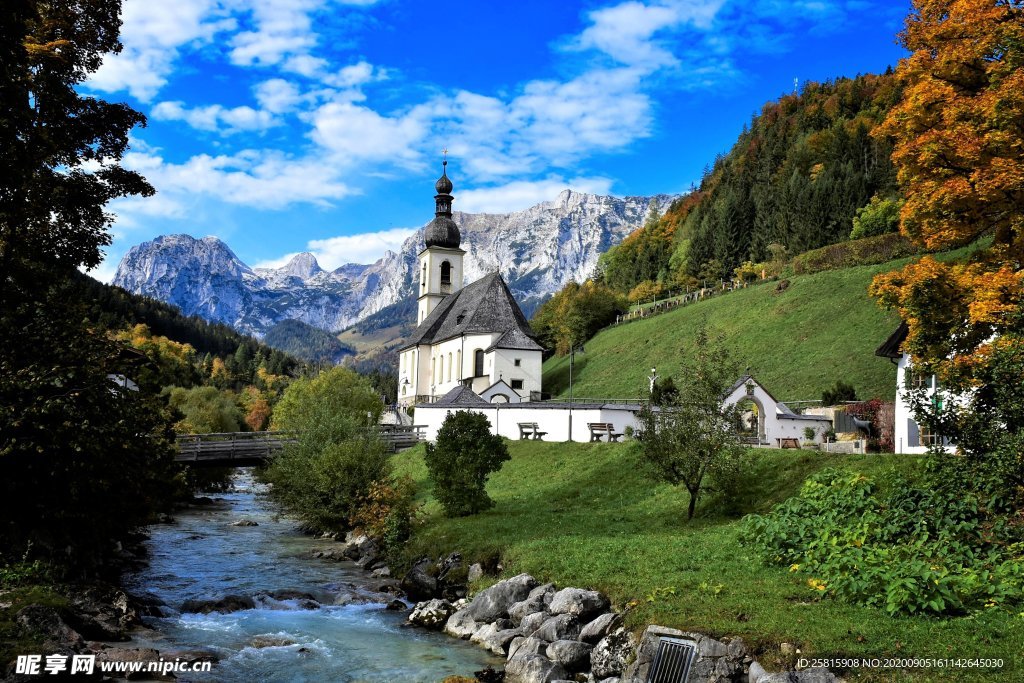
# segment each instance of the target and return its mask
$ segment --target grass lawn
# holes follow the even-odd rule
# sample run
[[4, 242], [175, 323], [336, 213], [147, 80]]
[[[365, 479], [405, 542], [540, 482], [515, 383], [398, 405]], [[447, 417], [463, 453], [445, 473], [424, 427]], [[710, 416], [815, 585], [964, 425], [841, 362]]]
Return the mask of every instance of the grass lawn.
[[[558, 584], [597, 588], [609, 594], [618, 610], [635, 601], [628, 623], [636, 629], [650, 623], [695, 630], [717, 636], [738, 635], [754, 646], [766, 668], [782, 669], [785, 664], [778, 647], [781, 642], [795, 643], [803, 653], [822, 656], [1003, 657], [1014, 668], [998, 673], [918, 671], [913, 680], [1019, 680], [1024, 671], [1015, 659], [1024, 648], [1024, 618], [996, 610], [965, 618], [890, 618], [880, 611], [822, 598], [805, 583], [807, 577], [763, 565], [737, 541], [738, 519], [745, 512], [761, 512], [797, 492], [803, 479], [825, 466], [845, 466], [868, 474], [883, 484], [898, 470], [913, 475], [920, 463], [911, 457], [826, 455], [813, 451], [752, 450], [742, 499], [734, 502], [738, 513], [728, 517], [715, 513], [724, 506], [712, 496], [703, 500], [692, 523], [685, 520], [687, 492], [649, 479], [631, 444], [574, 444], [510, 442], [511, 459], [490, 481], [487, 489], [497, 506], [486, 513], [462, 519], [446, 519], [429, 493], [422, 446], [396, 456], [397, 471], [413, 476], [426, 503], [427, 521], [410, 546], [409, 553], [437, 556], [458, 549], [470, 562], [499, 552], [507, 575], [524, 572]], [[904, 680], [905, 674], [864, 669], [845, 672], [856, 680]]]

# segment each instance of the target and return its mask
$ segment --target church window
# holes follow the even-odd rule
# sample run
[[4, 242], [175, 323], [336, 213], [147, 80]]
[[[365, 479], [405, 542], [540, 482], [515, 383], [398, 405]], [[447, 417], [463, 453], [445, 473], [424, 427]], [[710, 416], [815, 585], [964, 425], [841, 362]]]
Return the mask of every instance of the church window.
[[457, 379], [461, 380], [463, 371], [462, 363], [461, 350], [457, 350], [456, 355]]
[[450, 285], [452, 277], [452, 267], [450, 262], [446, 260], [442, 262], [440, 272], [440, 281], [442, 285]]
[[474, 376], [479, 377], [484, 375], [484, 351], [481, 349], [476, 349], [474, 356]]
[[514, 360], [514, 366], [517, 367], [521, 367], [521, 359], [517, 358], [515, 359]]
[[431, 361], [431, 378], [433, 381], [433, 379], [436, 375], [436, 357], [432, 356]]
[[511, 379], [511, 388], [515, 390], [522, 390], [524, 386], [524, 381], [521, 379]]
[[452, 377], [452, 370], [453, 358], [451, 352], [448, 355], [448, 361], [447, 374], [446, 381], [451, 381]]
[[425, 261], [422, 266], [421, 279], [420, 278], [421, 286], [421, 290], [425, 290], [427, 285], [427, 265]]

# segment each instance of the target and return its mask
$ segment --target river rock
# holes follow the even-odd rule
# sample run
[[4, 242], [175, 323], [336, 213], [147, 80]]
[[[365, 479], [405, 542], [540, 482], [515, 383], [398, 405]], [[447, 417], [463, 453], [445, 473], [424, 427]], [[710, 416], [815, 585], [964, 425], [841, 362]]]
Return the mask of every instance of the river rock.
[[548, 645], [546, 652], [548, 658], [564, 667], [568, 672], [581, 672], [590, 668], [590, 656], [594, 646], [582, 642], [570, 640], [559, 640]]
[[391, 571], [388, 565], [384, 565], [373, 570], [371, 574], [374, 578], [387, 578], [391, 576]]
[[[481, 625], [469, 638], [470, 642], [482, 646], [498, 655], [505, 655], [505, 650], [503, 645], [508, 643], [515, 637], [522, 634], [511, 628], [512, 624], [509, 620], [498, 620], [497, 622]], [[506, 631], [516, 631], [510, 635], [504, 636], [501, 639], [497, 638], [497, 634]]]
[[509, 643], [508, 650], [508, 660], [516, 656], [528, 654], [546, 655], [547, 643], [539, 638], [533, 637], [516, 637]]
[[619, 627], [600, 640], [591, 652], [591, 669], [593, 676], [598, 679], [621, 676], [636, 646], [636, 640], [632, 633], [624, 628]]
[[402, 599], [395, 599], [391, 600], [386, 604], [385, 609], [389, 611], [402, 611], [407, 610], [408, 606]]
[[200, 613], [207, 614], [212, 612], [227, 613], [255, 608], [255, 602], [251, 597], [240, 595], [229, 595], [217, 600], [189, 600], [182, 604], [180, 611], [183, 613]]
[[612, 628], [617, 625], [620, 620], [619, 614], [611, 613], [607, 613], [596, 618], [588, 623], [582, 628], [579, 639], [584, 642], [595, 644], [605, 637]]
[[241, 527], [255, 527], [260, 525], [256, 522], [248, 519], [243, 519], [235, 521], [229, 524], [230, 526]]
[[283, 636], [271, 635], [261, 635], [253, 637], [250, 642], [250, 646], [258, 649], [270, 647], [282, 647], [296, 644], [295, 641]]
[[574, 615], [568, 614], [560, 614], [549, 618], [534, 632], [534, 636], [550, 642], [561, 640], [574, 640], [578, 639], [581, 629], [578, 618]]
[[522, 619], [530, 614], [538, 612], [545, 611], [550, 603], [555, 591], [553, 583], [535, 587], [525, 599], [512, 605], [508, 610], [509, 617], [517, 625], [521, 623]]
[[548, 614], [547, 612], [541, 611], [530, 614], [523, 618], [520, 624], [520, 626], [526, 635], [530, 635], [542, 626], [552, 615]]
[[514, 604], [527, 598], [529, 594], [537, 585], [537, 581], [531, 576], [527, 574], [521, 574], [497, 583], [476, 595], [468, 607], [473, 619], [480, 622], [490, 622], [508, 615], [508, 609]]
[[[450, 575], [457, 572], [462, 566], [462, 557], [461, 553], [455, 552], [448, 556], [439, 560], [436, 565], [438, 581], [447, 582]], [[456, 583], [461, 582], [461, 577], [453, 577]]]
[[468, 568], [467, 575], [467, 582], [472, 583], [482, 578], [484, 572], [481, 563], [474, 563]]
[[512, 641], [523, 636], [522, 631], [518, 628], [507, 628], [496, 632], [485, 640], [483, 645], [494, 654], [500, 656], [505, 657], [509, 651]]
[[432, 599], [417, 604], [408, 618], [408, 622], [433, 630], [441, 630], [445, 625], [452, 614], [456, 611], [454, 607], [449, 601], [441, 599]]
[[43, 638], [44, 644], [43, 648], [47, 654], [53, 653], [66, 654], [80, 650], [84, 645], [84, 641], [80, 634], [67, 624], [56, 609], [41, 605], [29, 605], [18, 612], [16, 616], [16, 622], [21, 630], [27, 635]]
[[636, 660], [630, 664], [624, 672], [623, 679], [645, 681], [661, 638], [668, 637], [693, 641], [697, 648], [697, 656], [691, 669], [691, 680], [713, 683], [740, 679], [750, 659], [748, 651], [740, 639], [733, 639], [729, 644], [716, 640], [702, 634], [686, 632], [675, 629], [652, 625], [645, 630], [638, 649]]
[[468, 639], [478, 629], [478, 623], [472, 618], [468, 606], [458, 610], [450, 616], [443, 631], [447, 634], [461, 639]]
[[562, 666], [543, 656], [532, 654], [518, 654], [506, 663], [505, 672], [505, 683], [552, 683], [559, 680], [568, 678], [568, 674]]
[[401, 582], [401, 587], [405, 592], [409, 599], [418, 602], [434, 598], [438, 590], [438, 584], [436, 578], [432, 576], [428, 573], [424, 564], [417, 564], [404, 576]]
[[608, 598], [596, 591], [586, 590], [575, 588], [565, 588], [553, 594], [548, 610], [553, 614], [571, 614], [576, 616], [582, 621], [586, 621], [591, 617], [606, 611], [610, 605]]

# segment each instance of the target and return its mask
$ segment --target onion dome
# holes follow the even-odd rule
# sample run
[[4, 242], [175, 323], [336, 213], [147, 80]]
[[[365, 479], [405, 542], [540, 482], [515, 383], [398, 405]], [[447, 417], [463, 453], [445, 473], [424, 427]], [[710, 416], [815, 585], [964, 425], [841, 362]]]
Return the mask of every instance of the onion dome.
[[453, 219], [451, 210], [453, 197], [450, 193], [453, 188], [453, 184], [446, 174], [447, 159], [443, 163], [443, 174], [434, 185], [437, 192], [435, 196], [435, 217], [426, 227], [424, 233], [425, 242], [427, 247], [434, 246], [453, 249], [459, 248], [461, 241], [461, 234], [458, 226]]

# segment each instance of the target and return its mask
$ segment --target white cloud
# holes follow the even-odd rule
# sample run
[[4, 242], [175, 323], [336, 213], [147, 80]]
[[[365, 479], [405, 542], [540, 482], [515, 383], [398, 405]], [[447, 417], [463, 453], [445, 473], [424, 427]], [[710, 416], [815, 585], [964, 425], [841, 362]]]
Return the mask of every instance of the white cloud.
[[224, 13], [216, 0], [176, 0], [172, 3], [147, 0], [125, 0], [122, 9], [121, 39], [125, 49], [119, 54], [105, 56], [102, 66], [87, 82], [88, 87], [105, 92], [126, 90], [141, 101], [148, 101], [166, 84], [182, 46], [206, 43], [220, 32], [233, 29], [236, 23]]
[[335, 170], [312, 158], [294, 158], [272, 150], [246, 150], [233, 155], [212, 156], [205, 154], [197, 155], [180, 164], [169, 163], [155, 153], [132, 152], [125, 156], [125, 165], [142, 173], [158, 191], [167, 192], [171, 197], [197, 195], [212, 196], [226, 203], [265, 209], [280, 209], [293, 204], [305, 203], [328, 206], [331, 202], [357, 192], [337, 178]]
[[315, 142], [339, 157], [343, 161], [370, 159], [383, 162], [409, 163], [419, 159], [418, 146], [428, 134], [428, 108], [418, 107], [397, 116], [383, 116], [372, 109], [349, 102], [330, 102], [318, 108], [311, 117], [313, 128], [312, 136]]
[[254, 88], [257, 101], [262, 108], [272, 113], [283, 113], [293, 110], [303, 99], [298, 88], [295, 84], [280, 78], [276, 78], [262, 82]]
[[225, 108], [220, 105], [213, 105], [191, 108], [186, 107], [184, 103], [179, 101], [160, 102], [153, 108], [151, 114], [154, 119], [172, 121], [176, 120], [185, 122], [190, 126], [199, 130], [212, 131], [221, 131], [228, 134], [243, 131], [262, 131], [281, 123], [270, 111], [252, 109], [249, 105], [232, 108]]
[[375, 66], [363, 60], [357, 63], [342, 68], [335, 74], [329, 74], [322, 79], [325, 84], [340, 88], [355, 88], [371, 82], [386, 80], [389, 76], [386, 70]]
[[534, 181], [515, 181], [502, 185], [468, 190], [458, 193], [456, 209], [460, 211], [482, 213], [501, 213], [524, 209], [542, 202], [553, 200], [566, 188], [581, 192], [603, 195], [610, 194], [612, 182], [609, 178], [595, 177], [566, 180], [557, 176], [550, 176], [546, 179]]
[[[327, 238], [309, 241], [307, 247], [324, 269], [332, 270], [349, 263], [368, 264], [376, 262], [388, 251], [398, 252], [404, 241], [416, 232], [416, 228], [392, 228], [387, 230]], [[254, 266], [261, 268], [280, 268], [287, 264], [297, 253], [289, 253], [278, 258], [262, 261]]]

